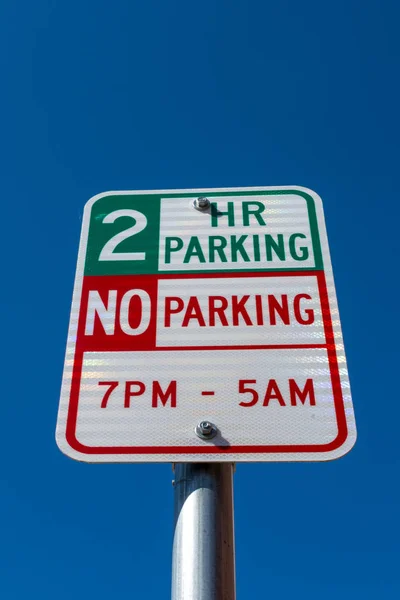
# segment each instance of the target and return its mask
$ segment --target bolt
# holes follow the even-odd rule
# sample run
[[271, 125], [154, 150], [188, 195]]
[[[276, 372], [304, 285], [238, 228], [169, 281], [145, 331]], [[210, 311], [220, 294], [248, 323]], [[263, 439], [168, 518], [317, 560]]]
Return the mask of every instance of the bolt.
[[208, 421], [201, 421], [197, 426], [195, 429], [197, 436], [203, 439], [212, 439], [217, 434], [217, 430], [216, 426], [212, 423]]
[[208, 209], [210, 206], [210, 201], [208, 198], [204, 197], [199, 197], [194, 200], [193, 203], [194, 208], [195, 208], [200, 211], [204, 211]]
[[199, 426], [202, 433], [206, 435], [211, 433], [212, 429], [212, 425], [210, 422], [206, 421], [202, 421]]

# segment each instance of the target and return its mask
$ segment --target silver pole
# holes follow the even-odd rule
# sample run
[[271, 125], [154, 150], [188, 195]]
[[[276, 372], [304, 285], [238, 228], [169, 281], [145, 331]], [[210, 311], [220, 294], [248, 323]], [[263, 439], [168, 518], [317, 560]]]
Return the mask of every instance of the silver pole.
[[235, 570], [234, 547], [233, 502], [233, 463], [177, 463], [175, 467], [175, 529], [173, 545], [172, 582], [172, 600], [235, 600]]

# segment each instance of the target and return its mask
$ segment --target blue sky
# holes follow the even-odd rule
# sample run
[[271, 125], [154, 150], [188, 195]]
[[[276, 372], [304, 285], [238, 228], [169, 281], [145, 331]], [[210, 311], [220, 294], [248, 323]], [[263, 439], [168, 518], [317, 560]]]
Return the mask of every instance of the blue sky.
[[400, 596], [399, 551], [399, 507], [398, 298], [398, 227], [399, 49], [397, 25], [400, 13], [395, 1], [282, 2], [205, 0], [200, 3], [177, 1], [3, 1], [0, 8], [2, 228], [2, 417], [0, 492], [0, 596], [5, 599], [134, 598], [169, 598], [172, 533], [172, 473], [169, 465], [85, 465], [66, 459], [54, 444], [54, 433], [83, 205], [90, 196], [108, 190], [303, 184], [323, 197], [359, 434], [356, 446], [346, 458], [327, 464], [239, 464], [235, 484], [238, 599], [396, 599]]

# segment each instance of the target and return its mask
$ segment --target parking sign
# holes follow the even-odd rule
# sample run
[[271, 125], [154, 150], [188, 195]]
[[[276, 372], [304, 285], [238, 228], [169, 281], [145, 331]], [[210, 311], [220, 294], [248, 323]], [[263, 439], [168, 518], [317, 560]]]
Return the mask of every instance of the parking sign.
[[93, 197], [85, 207], [71, 315], [57, 429], [57, 442], [63, 452], [75, 459], [93, 462], [311, 461], [332, 459], [344, 455], [355, 442], [356, 432], [340, 324], [322, 206], [319, 196], [306, 188], [286, 186], [262, 188], [109, 192]]

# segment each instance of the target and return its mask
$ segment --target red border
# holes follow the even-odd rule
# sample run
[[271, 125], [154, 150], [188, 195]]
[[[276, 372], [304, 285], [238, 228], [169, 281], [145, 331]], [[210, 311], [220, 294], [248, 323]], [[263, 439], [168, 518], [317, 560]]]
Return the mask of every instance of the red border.
[[275, 345], [191, 347], [162, 347], [157, 350], [174, 350], [263, 349], [308, 348], [323, 348], [327, 349], [338, 429], [338, 435], [333, 441], [325, 445], [277, 445], [249, 446], [142, 446], [89, 447], [82, 444], [76, 439], [76, 427], [83, 356], [83, 351], [77, 351], [74, 358], [66, 432], [66, 440], [71, 448], [81, 453], [90, 455], [95, 454], [113, 455], [118, 454], [200, 454], [221, 454], [225, 455], [247, 453], [323, 453], [338, 449], [346, 441], [348, 432], [333, 330], [332, 321], [325, 275], [324, 271], [266, 272], [214, 273], [195, 274], [191, 273], [167, 274], [157, 274], [158, 279], [169, 279], [239, 277], [278, 277], [311, 276], [317, 277], [324, 325], [326, 344], [288, 345], [283, 346]]

